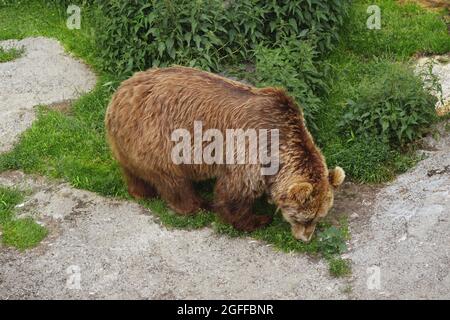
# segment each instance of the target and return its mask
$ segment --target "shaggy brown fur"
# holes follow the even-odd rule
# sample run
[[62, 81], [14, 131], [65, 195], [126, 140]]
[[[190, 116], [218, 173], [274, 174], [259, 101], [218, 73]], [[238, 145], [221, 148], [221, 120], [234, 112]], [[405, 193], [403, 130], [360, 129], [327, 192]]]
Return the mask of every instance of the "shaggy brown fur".
[[[131, 195], [137, 198], [153, 197], [158, 195], [168, 203], [169, 207], [180, 214], [191, 214], [209, 206], [194, 190], [192, 182], [213, 178], [217, 178], [214, 194], [213, 208], [224, 220], [240, 230], [250, 231], [270, 223], [272, 217], [255, 215], [251, 211], [255, 199], [265, 193], [281, 208], [284, 218], [291, 223], [295, 238], [309, 241], [318, 218], [325, 215], [332, 204], [333, 193], [330, 185], [336, 186], [343, 182], [344, 174], [342, 169], [328, 171], [324, 158], [315, 144], [304, 123], [299, 107], [283, 90], [274, 88], [259, 89], [209, 73], [186, 67], [171, 67], [140, 72], [124, 82], [114, 95], [106, 113], [107, 136], [113, 153], [121, 165]], [[260, 175], [261, 164], [229, 165], [187, 164], [175, 165], [170, 156], [175, 143], [171, 138], [172, 131], [181, 128], [188, 129], [193, 137], [193, 121], [202, 121], [204, 130], [212, 128], [220, 130], [225, 135], [225, 129], [278, 129], [280, 137], [280, 169], [276, 175], [268, 176]]]

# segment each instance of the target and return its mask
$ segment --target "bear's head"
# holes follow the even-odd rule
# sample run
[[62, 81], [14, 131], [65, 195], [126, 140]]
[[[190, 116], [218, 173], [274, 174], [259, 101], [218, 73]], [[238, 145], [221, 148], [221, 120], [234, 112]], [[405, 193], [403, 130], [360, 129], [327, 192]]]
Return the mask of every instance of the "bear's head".
[[285, 220], [291, 224], [292, 233], [295, 238], [306, 242], [310, 241], [316, 227], [317, 222], [322, 218], [326, 216], [333, 204], [334, 194], [334, 189], [343, 183], [345, 176], [344, 169], [337, 167], [329, 171], [328, 176], [317, 182], [312, 182], [301, 176], [291, 176], [283, 182], [284, 187], [277, 190], [271, 197], [280, 210]]

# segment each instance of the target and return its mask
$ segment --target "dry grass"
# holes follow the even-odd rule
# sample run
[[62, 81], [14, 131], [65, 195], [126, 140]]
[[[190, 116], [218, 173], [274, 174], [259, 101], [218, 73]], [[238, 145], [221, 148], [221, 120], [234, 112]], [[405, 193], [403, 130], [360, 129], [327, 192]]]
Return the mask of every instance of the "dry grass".
[[450, 10], [450, 2], [447, 0], [400, 0], [397, 2], [403, 3], [414, 2], [419, 4], [424, 7], [428, 8], [437, 9], [445, 9]]

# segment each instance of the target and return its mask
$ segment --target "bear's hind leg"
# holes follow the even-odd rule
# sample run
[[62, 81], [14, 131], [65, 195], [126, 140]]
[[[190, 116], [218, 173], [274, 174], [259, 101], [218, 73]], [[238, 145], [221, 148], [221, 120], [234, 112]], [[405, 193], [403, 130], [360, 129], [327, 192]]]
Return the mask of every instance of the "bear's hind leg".
[[131, 173], [127, 168], [123, 168], [123, 174], [128, 187], [128, 193], [136, 199], [140, 199], [153, 198], [158, 196], [158, 194], [154, 187], [149, 183]]
[[192, 215], [203, 209], [207, 209], [208, 207], [207, 202], [202, 199], [195, 191], [192, 184], [189, 180], [182, 178], [167, 177], [162, 179], [155, 184], [162, 199], [166, 201], [168, 206], [177, 213], [183, 215]]
[[246, 196], [241, 187], [233, 189], [233, 187], [237, 180], [226, 177], [222, 177], [216, 183], [214, 195], [214, 209], [224, 221], [230, 224], [235, 228], [242, 231], [250, 232], [263, 227], [271, 223], [273, 218], [269, 215], [257, 215], [252, 212], [252, 208], [254, 200], [252, 196]]

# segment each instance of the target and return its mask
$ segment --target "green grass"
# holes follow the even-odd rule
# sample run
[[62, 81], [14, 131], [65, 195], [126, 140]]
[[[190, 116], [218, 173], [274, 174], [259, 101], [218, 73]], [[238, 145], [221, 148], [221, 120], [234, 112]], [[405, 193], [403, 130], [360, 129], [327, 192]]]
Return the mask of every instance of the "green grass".
[[[416, 53], [427, 54], [445, 53], [450, 51], [450, 43], [447, 28], [444, 20], [442, 14], [426, 10], [414, 3], [399, 4], [398, 1], [390, 0], [355, 0], [351, 10], [349, 22], [345, 24], [343, 32], [345, 39], [347, 49], [360, 56], [367, 58], [387, 56], [396, 59], [407, 59]], [[366, 22], [369, 15], [366, 11], [369, 5], [378, 5], [381, 10], [381, 30], [369, 30], [366, 26]]]
[[349, 260], [340, 258], [331, 258], [329, 261], [329, 271], [332, 276], [337, 277], [342, 277], [347, 276], [351, 274], [351, 264]]
[[16, 59], [20, 57], [23, 53], [23, 49], [12, 48], [10, 49], [4, 49], [0, 47], [0, 63], [8, 62]]
[[[118, 166], [112, 158], [105, 140], [103, 118], [108, 101], [118, 82], [115, 76], [100, 71], [89, 25], [89, 12], [83, 17], [81, 30], [68, 30], [59, 11], [36, 0], [25, 6], [11, 6], [0, 9], [0, 39], [21, 38], [40, 35], [57, 38], [69, 50], [89, 63], [99, 75], [99, 82], [95, 89], [74, 103], [68, 114], [47, 109], [44, 105], [39, 108], [38, 116], [32, 127], [23, 134], [15, 149], [9, 153], [0, 156], [0, 171], [11, 169], [20, 169], [28, 173], [37, 173], [55, 178], [62, 178], [78, 188], [93, 191], [103, 195], [129, 199]], [[366, 25], [362, 12], [367, 1], [357, 1], [350, 20], [351, 28], [342, 33], [342, 40], [337, 50], [327, 57], [325, 63], [330, 69], [330, 95], [323, 98], [324, 102], [317, 119], [318, 132], [315, 138], [324, 151], [330, 166], [337, 164], [342, 165], [352, 179], [363, 182], [377, 182], [389, 180], [397, 173], [406, 170], [417, 161], [408, 150], [392, 150], [372, 141], [361, 141], [355, 138], [342, 136], [337, 125], [343, 113], [346, 101], [354, 96], [362, 79], [368, 81], [382, 66], [389, 67], [390, 63], [405, 62], [414, 52], [443, 52], [448, 50], [448, 37], [443, 34], [446, 27], [435, 13], [428, 13], [416, 7], [407, 6], [407, 15], [392, 1], [379, 1], [386, 15], [384, 25], [387, 29], [376, 35], [369, 35], [358, 24]], [[336, 226], [322, 222], [309, 245], [296, 240], [291, 235], [289, 225], [278, 215], [274, 217], [274, 222], [266, 228], [249, 234], [242, 233], [223, 223], [212, 213], [202, 212], [192, 217], [179, 216], [168, 210], [163, 201], [157, 199], [140, 202], [160, 218], [161, 223], [168, 227], [196, 229], [211, 226], [219, 233], [232, 237], [249, 236], [269, 243], [283, 251], [305, 252], [326, 257], [330, 264], [330, 272], [338, 276], [348, 274], [349, 264], [340, 260], [337, 255], [346, 250], [345, 244], [349, 237], [345, 221]], [[255, 207], [258, 213], [273, 213], [274, 209], [261, 200]], [[210, 196], [212, 186], [207, 183], [201, 186], [203, 193]], [[407, 35], [405, 42], [396, 33], [405, 36], [411, 23], [413, 36]], [[17, 232], [7, 231], [9, 239], [16, 239]], [[17, 229], [23, 230], [30, 227], [24, 222]], [[31, 230], [29, 234], [39, 234], [39, 230]]]
[[13, 210], [16, 205], [20, 203], [23, 199], [22, 194], [16, 190], [0, 187], [0, 224], [2, 225], [11, 220], [13, 216]]
[[1, 238], [3, 245], [12, 246], [22, 251], [29, 248], [35, 247], [47, 234], [47, 230], [42, 226], [33, 221], [31, 218], [16, 219], [14, 216], [14, 207], [18, 204], [23, 201], [23, 196], [19, 191], [12, 189], [0, 187], [0, 229], [2, 232]]
[[6, 224], [2, 227], [3, 231], [2, 240], [3, 244], [15, 247], [22, 251], [34, 247], [41, 242], [41, 240], [45, 238], [47, 234], [47, 230], [42, 226], [33, 221], [31, 218], [25, 218], [23, 219], [13, 220]]

